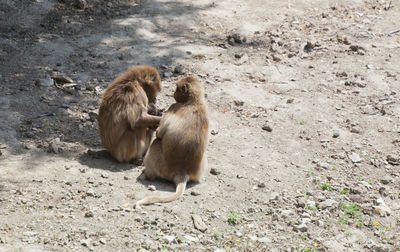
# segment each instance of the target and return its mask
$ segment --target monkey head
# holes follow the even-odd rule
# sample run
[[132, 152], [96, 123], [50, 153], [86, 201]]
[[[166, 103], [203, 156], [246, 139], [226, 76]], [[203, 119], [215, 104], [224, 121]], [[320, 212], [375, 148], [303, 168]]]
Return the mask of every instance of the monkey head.
[[144, 66], [139, 66], [134, 68], [136, 75], [137, 80], [140, 84], [146, 93], [148, 99], [150, 103], [155, 103], [156, 101], [156, 97], [160, 91], [161, 89], [161, 80], [160, 76], [158, 72], [154, 67], [143, 65]]
[[198, 81], [195, 78], [191, 77], [186, 77], [178, 82], [176, 85], [176, 89], [174, 93], [174, 98], [177, 102], [182, 103], [193, 101], [195, 101], [203, 98], [203, 91], [202, 87]]

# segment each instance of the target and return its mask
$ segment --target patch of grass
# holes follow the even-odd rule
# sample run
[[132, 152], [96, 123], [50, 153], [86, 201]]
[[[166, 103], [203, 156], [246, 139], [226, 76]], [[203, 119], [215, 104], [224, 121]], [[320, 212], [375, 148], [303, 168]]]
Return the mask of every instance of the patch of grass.
[[300, 121], [299, 122], [300, 125], [304, 125], [308, 122], [306, 120], [302, 120]]
[[344, 234], [348, 237], [353, 235], [352, 232], [349, 231]]
[[323, 183], [320, 187], [322, 190], [327, 191], [333, 191], [333, 190], [332, 186], [328, 183]]
[[346, 188], [344, 189], [339, 193], [342, 195], [348, 194], [350, 191], [351, 190]]
[[318, 210], [317, 206], [313, 205], [308, 205], [307, 207], [309, 210], [316, 211]]
[[234, 211], [230, 211], [227, 215], [227, 221], [229, 224], [234, 225], [238, 224], [241, 218], [241, 215]]
[[342, 224], [349, 224], [350, 220], [354, 220], [358, 222], [355, 224], [359, 227], [363, 227], [364, 225], [363, 215], [361, 207], [357, 204], [355, 203], [347, 204], [342, 201], [339, 203], [339, 207], [344, 213], [344, 219], [340, 218], [339, 219], [339, 223]]
[[306, 234], [301, 234], [300, 237], [303, 241], [307, 240], [308, 238]]

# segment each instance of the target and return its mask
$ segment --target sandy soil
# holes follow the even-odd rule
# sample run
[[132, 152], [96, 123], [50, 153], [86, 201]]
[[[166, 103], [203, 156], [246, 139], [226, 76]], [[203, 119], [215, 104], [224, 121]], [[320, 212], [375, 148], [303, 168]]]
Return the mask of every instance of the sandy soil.
[[[400, 5], [398, 1], [378, 0], [325, 1], [321, 0], [261, 1], [208, 1], [54, 0], [11, 1], [0, 0], [0, 251], [321, 251], [399, 251], [400, 234]], [[153, 192], [153, 188], [164, 193], [174, 191], [174, 185], [160, 181], [152, 182], [138, 179], [143, 167], [115, 162], [101, 147], [96, 116], [102, 92], [117, 75], [136, 64], [154, 65], [164, 77], [159, 106], [166, 109], [173, 101], [172, 94], [176, 82], [185, 76], [195, 76], [205, 86], [210, 115], [209, 169], [201, 183], [189, 185], [184, 197], [173, 203], [148, 206], [139, 212], [133, 208], [136, 199]]]

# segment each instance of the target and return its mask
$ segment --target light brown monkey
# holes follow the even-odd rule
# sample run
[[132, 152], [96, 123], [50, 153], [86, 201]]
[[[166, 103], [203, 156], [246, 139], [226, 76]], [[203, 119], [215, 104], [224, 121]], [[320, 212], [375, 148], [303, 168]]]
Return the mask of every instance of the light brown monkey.
[[208, 141], [208, 130], [209, 124], [207, 108], [205, 104], [202, 86], [193, 77], [187, 77], [177, 83], [176, 89], [174, 96], [176, 102], [168, 110], [163, 117], [156, 131], [156, 138], [150, 146], [144, 160], [144, 175], [151, 180], [158, 178], [173, 181], [176, 185], [176, 192], [170, 196], [162, 197], [147, 197], [141, 200], [136, 203], [136, 208], [140, 208], [140, 205], [146, 205], [158, 202], [169, 202], [177, 199], [183, 195], [186, 185], [188, 181], [199, 181], [200, 177], [207, 166], [206, 148]]
[[100, 106], [98, 119], [101, 138], [103, 146], [109, 151], [114, 158], [120, 162], [129, 162], [135, 160], [139, 160], [143, 157], [149, 146], [154, 130], [160, 122], [161, 116], [148, 115], [148, 110], [153, 110], [152, 105], [156, 101], [156, 97], [161, 89], [161, 82], [159, 74], [155, 68], [145, 65], [133, 67], [115, 79], [105, 91]]

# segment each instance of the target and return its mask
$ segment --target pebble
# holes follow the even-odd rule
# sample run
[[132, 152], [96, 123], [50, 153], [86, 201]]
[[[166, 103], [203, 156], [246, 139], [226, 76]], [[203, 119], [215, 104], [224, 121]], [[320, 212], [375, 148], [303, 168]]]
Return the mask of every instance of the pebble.
[[348, 156], [353, 163], [360, 163], [363, 159], [356, 153], [353, 152]]
[[205, 232], [207, 230], [207, 226], [206, 225], [203, 221], [201, 217], [202, 216], [196, 215], [195, 214], [191, 216], [193, 220], [194, 227], [198, 230], [202, 232]]
[[234, 101], [234, 105], [239, 106], [243, 106], [244, 105], [244, 101], [240, 100], [234, 100], [233, 103]]
[[400, 165], [400, 159], [399, 157], [395, 157], [391, 155], [388, 155], [386, 159], [389, 164], [394, 165]]
[[102, 178], [109, 178], [109, 175], [107, 173], [103, 172], [101, 175]]
[[172, 75], [173, 77], [173, 73], [171, 71], [167, 71], [163, 73], [163, 76], [167, 78], [171, 77]]
[[262, 182], [257, 185], [259, 189], [260, 188], [265, 188], [266, 186], [264, 182]]
[[73, 83], [73, 80], [69, 77], [57, 72], [53, 72], [52, 75], [52, 79], [58, 83], [62, 84], [67, 83]]
[[90, 217], [94, 217], [94, 213], [92, 211], [88, 211], [85, 213], [85, 217], [90, 218]]
[[150, 185], [146, 188], [148, 188], [148, 190], [152, 191], [156, 191], [156, 187], [154, 185]]
[[168, 243], [172, 243], [175, 239], [175, 236], [171, 235], [164, 235], [162, 239], [164, 239], [162, 240]]
[[185, 74], [186, 72], [186, 68], [182, 65], [177, 65], [174, 69], [174, 73], [181, 75]]
[[272, 192], [270, 195], [269, 199], [270, 203], [271, 201], [275, 201], [279, 200], [279, 193], [277, 192]]
[[262, 129], [268, 132], [272, 132], [272, 128], [268, 125], [264, 125], [263, 127], [262, 125]]
[[294, 231], [307, 232], [308, 229], [306, 224], [302, 223], [298, 225], [294, 225], [293, 228]]
[[211, 174], [214, 175], [218, 175], [222, 173], [215, 168], [211, 168], [210, 171]]
[[99, 241], [101, 244], [105, 245], [106, 243], [106, 239], [104, 238], [100, 238]]
[[336, 201], [332, 199], [328, 199], [324, 201], [319, 204], [319, 207], [322, 209], [330, 208], [337, 205], [337, 201]]
[[290, 218], [290, 217], [295, 215], [295, 212], [292, 210], [282, 210], [281, 213], [282, 218], [286, 220]]
[[333, 138], [337, 138], [341, 135], [337, 132], [336, 132], [335, 133], [334, 132], [332, 136]]

